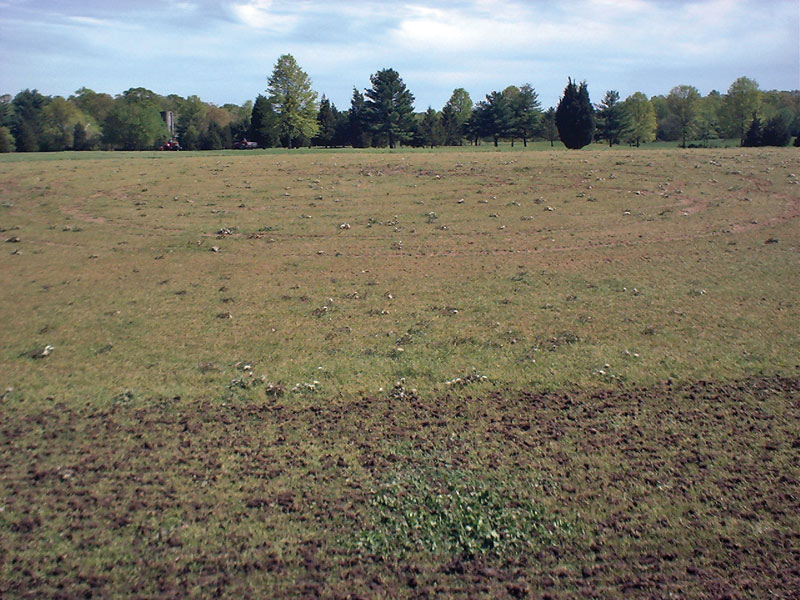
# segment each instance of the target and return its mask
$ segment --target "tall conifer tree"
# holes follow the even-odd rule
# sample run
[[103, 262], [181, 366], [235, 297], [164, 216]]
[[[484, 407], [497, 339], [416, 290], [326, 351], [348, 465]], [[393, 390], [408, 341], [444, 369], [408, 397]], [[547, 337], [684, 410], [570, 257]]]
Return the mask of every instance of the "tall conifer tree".
[[585, 81], [578, 86], [570, 79], [556, 111], [556, 123], [560, 138], [567, 148], [574, 149], [579, 149], [591, 143], [595, 128], [594, 111], [589, 98], [588, 89]]
[[365, 110], [370, 129], [380, 144], [388, 144], [390, 148], [395, 148], [398, 142], [405, 141], [412, 137], [415, 126], [413, 115], [414, 110], [413, 106], [414, 96], [406, 87], [396, 70], [389, 68], [382, 70], [371, 76], [372, 88], [366, 91], [366, 101]]

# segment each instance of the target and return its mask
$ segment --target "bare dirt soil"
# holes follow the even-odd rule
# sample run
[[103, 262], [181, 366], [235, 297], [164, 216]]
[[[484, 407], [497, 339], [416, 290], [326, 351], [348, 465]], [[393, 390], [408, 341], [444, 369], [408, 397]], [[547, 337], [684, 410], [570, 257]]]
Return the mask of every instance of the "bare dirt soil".
[[[706, 381], [641, 388], [504, 394], [501, 390], [483, 397], [422, 399], [399, 386], [386, 396], [324, 406], [296, 406], [269, 395], [254, 403], [213, 404], [172, 399], [141, 405], [122, 397], [110, 409], [59, 404], [23, 416], [0, 410], [0, 557], [0, 595], [7, 598], [137, 597], [436, 598], [798, 598], [800, 583], [800, 378], [763, 377], [723, 384]], [[438, 467], [534, 488], [543, 513], [575, 523], [574, 533], [508, 553], [411, 552], [393, 557], [371, 553], [357, 543], [370, 524], [381, 523], [374, 513], [376, 489], [394, 472], [431, 472]]]

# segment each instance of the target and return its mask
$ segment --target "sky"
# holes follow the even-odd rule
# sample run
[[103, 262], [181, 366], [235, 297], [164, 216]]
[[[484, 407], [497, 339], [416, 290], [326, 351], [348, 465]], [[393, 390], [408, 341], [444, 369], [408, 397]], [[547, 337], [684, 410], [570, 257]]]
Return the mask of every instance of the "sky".
[[327, 95], [340, 109], [348, 109], [354, 86], [362, 91], [370, 85], [369, 76], [384, 68], [394, 68], [414, 95], [416, 110], [441, 109], [455, 88], [464, 87], [476, 102], [492, 91], [530, 82], [545, 108], [556, 105], [569, 78], [587, 82], [593, 103], [600, 102], [606, 90], [617, 89], [623, 98], [639, 90], [650, 96], [667, 93], [675, 85], [694, 85], [704, 95], [715, 89], [723, 93], [741, 75], [755, 79], [762, 89], [800, 90], [800, 0], [419, 0], [406, 3], [369, 0], [0, 0], [0, 94], [15, 94], [24, 89], [38, 89], [42, 94], [68, 96], [83, 87], [115, 95], [133, 87], [145, 87], [159, 94], [198, 95], [206, 102], [241, 104], [266, 91], [268, 77], [281, 54], [292, 54], [313, 82], [314, 89]]

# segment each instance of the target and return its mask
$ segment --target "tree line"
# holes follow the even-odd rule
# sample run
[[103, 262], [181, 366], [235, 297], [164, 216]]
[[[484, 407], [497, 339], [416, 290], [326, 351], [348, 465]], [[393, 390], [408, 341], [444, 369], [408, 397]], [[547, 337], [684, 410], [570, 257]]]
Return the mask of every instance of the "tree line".
[[[607, 90], [600, 104], [591, 104], [587, 83], [569, 79], [558, 105], [544, 110], [533, 86], [528, 83], [492, 91], [474, 103], [466, 89], [456, 88], [441, 110], [414, 111], [414, 97], [396, 70], [387, 68], [372, 74], [368, 89], [354, 88], [349, 108], [341, 111], [323, 94], [320, 99], [310, 79], [290, 54], [280, 56], [268, 80], [267, 92], [242, 105], [228, 104], [219, 106], [202, 101], [198, 96], [159, 95], [144, 88], [132, 88], [114, 97], [82, 87], [68, 98], [44, 96], [34, 89], [0, 97], [0, 151], [141, 150], [158, 148], [173, 137], [186, 150], [212, 150], [229, 148], [246, 139], [263, 148], [315, 146], [334, 147], [429, 147], [487, 143], [498, 145], [501, 140], [526, 145], [531, 140], [561, 141], [569, 148], [580, 148], [593, 142], [638, 145], [656, 140], [680, 141], [682, 146], [707, 145], [714, 139], [737, 139], [743, 146], [786, 145], [800, 133], [800, 91], [763, 91], [753, 79], [740, 76], [724, 94], [714, 91], [703, 97], [694, 86], [678, 85], [667, 94], [649, 97], [639, 91], [622, 100], [617, 90]], [[175, 130], [168, 130], [168, 114], [174, 115]]]

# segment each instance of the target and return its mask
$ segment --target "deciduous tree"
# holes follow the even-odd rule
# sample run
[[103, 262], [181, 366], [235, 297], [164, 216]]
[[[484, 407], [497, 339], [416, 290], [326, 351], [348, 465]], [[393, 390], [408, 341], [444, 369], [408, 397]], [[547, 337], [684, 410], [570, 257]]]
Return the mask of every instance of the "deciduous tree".
[[753, 113], [758, 112], [761, 101], [761, 93], [757, 82], [747, 77], [740, 77], [729, 86], [725, 101], [725, 113], [729, 126], [729, 132], [739, 138], [743, 142], [748, 125], [751, 121]]
[[638, 147], [643, 142], [653, 141], [656, 137], [657, 129], [656, 115], [653, 105], [648, 99], [646, 95], [641, 92], [636, 92], [627, 98], [623, 104], [625, 116], [625, 134], [627, 139]]
[[278, 59], [268, 83], [269, 100], [278, 118], [278, 127], [282, 138], [288, 148], [293, 148], [298, 140], [305, 138], [311, 139], [317, 132], [317, 93], [313, 90], [310, 78], [299, 66], [293, 56], [289, 54], [285, 54]]
[[109, 148], [127, 150], [142, 150], [155, 148], [169, 136], [165, 123], [160, 114], [160, 98], [154, 93], [143, 88], [134, 88], [124, 92], [121, 96], [116, 98], [114, 105], [107, 116], [103, 124], [103, 141]]
[[692, 135], [697, 115], [698, 103], [700, 99], [700, 95], [698, 91], [694, 86], [684, 85], [673, 87], [666, 99], [668, 109], [675, 120], [680, 132], [680, 136], [682, 140], [682, 147], [685, 148], [688, 137]]

